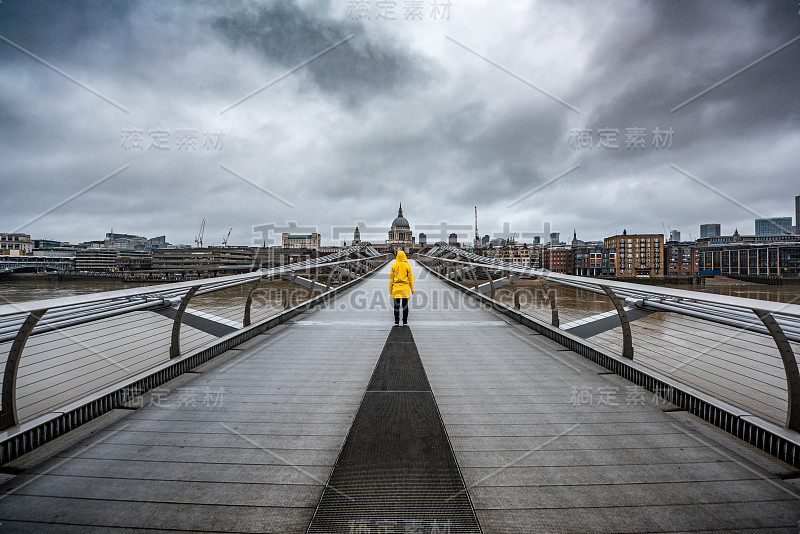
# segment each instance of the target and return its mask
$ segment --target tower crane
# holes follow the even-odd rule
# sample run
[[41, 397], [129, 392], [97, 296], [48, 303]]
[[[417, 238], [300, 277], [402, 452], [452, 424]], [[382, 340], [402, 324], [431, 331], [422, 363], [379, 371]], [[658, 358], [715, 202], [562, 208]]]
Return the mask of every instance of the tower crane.
[[232, 229], [232, 227], [231, 227], [228, 232], [226, 237], [222, 240], [222, 243], [223, 247], [227, 247], [227, 243], [231, 233]]
[[203, 218], [201, 224], [200, 230], [198, 235], [196, 236], [195, 241], [197, 247], [202, 248], [203, 246], [203, 237], [205, 226], [206, 220], [207, 219]]

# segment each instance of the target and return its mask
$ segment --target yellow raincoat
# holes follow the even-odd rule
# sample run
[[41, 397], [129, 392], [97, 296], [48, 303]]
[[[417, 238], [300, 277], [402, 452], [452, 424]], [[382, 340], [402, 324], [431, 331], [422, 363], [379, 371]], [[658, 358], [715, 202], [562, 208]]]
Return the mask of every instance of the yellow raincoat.
[[402, 250], [397, 252], [396, 261], [391, 267], [390, 273], [389, 290], [393, 298], [410, 298], [410, 295], [414, 293], [414, 288], [413, 275], [411, 267], [407, 260], [406, 254]]

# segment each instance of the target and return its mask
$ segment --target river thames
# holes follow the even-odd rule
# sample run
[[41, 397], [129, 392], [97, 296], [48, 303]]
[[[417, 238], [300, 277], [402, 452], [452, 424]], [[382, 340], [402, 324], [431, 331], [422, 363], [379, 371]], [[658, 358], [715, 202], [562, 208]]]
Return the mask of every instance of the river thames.
[[[152, 284], [135, 282], [124, 282], [118, 278], [92, 277], [70, 277], [63, 279], [42, 275], [13, 275], [0, 279], [0, 298], [3, 304], [63, 297], [148, 286]], [[718, 277], [710, 279], [704, 285], [672, 285], [666, 284], [660, 287], [706, 292], [739, 297], [758, 299], [789, 303], [797, 303], [800, 299], [800, 284], [784, 285], [783, 286], [758, 284]], [[582, 300], [579, 296], [580, 292], [574, 289], [571, 293], [568, 288], [563, 288], [566, 300], [577, 304]]]

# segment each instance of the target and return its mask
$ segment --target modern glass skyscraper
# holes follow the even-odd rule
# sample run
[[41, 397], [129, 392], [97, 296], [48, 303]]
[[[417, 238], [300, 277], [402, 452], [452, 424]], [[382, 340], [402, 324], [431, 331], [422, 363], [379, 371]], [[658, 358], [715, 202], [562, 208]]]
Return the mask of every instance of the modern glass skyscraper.
[[792, 217], [776, 217], [774, 218], [761, 218], [755, 219], [755, 235], [770, 235], [791, 234], [793, 229], [792, 226]]
[[721, 235], [721, 224], [701, 224], [700, 227], [700, 237], [713, 237]]
[[795, 218], [794, 220], [795, 224], [795, 234], [800, 234], [800, 195], [795, 197]]

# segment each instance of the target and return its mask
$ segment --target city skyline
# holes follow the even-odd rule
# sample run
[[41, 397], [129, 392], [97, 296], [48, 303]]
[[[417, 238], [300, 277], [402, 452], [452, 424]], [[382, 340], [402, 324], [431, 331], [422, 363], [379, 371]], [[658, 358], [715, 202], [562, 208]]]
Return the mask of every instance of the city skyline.
[[[416, 225], [410, 222], [413, 237], [418, 244], [419, 235], [424, 235], [429, 244], [452, 241], [454, 235], [459, 237], [456, 243], [470, 245], [474, 239], [474, 225], [440, 222], [435, 224]], [[126, 232], [116, 232], [112, 230], [99, 238], [81, 239], [77, 241], [71, 241], [22, 233], [30, 236], [32, 241], [42, 241], [68, 243], [72, 245], [107, 242], [110, 235], [143, 238], [151, 241], [160, 240], [172, 245], [196, 247], [197, 243], [170, 242], [166, 237], [170, 232], [161, 229], [160, 235], [150, 236]], [[513, 238], [518, 244], [547, 244], [548, 240], [544, 231], [535, 232], [513, 228], [505, 221], [502, 231], [479, 232], [482, 240], [487, 237], [491, 240]], [[318, 233], [313, 225], [294, 225], [294, 221], [284, 225], [264, 225], [270, 227], [268, 233], [263, 227], [253, 235], [271, 235], [273, 241], [266, 246], [279, 246], [282, 233], [294, 235]], [[320, 235], [322, 246], [335, 246], [350, 242], [357, 226], [347, 227], [333, 226], [333, 234], [326, 240], [325, 236]], [[665, 241], [671, 241], [673, 235], [681, 236], [683, 231], [688, 236], [677, 240], [682, 242], [695, 241], [701, 237], [701, 228], [695, 232], [676, 228], [672, 228], [665, 233], [655, 232], [664, 236]], [[219, 244], [205, 236], [204, 246], [225, 246], [234, 247], [251, 246], [258, 247], [259, 243], [229, 243], [225, 245]], [[365, 235], [378, 235], [384, 230], [388, 234], [390, 226], [367, 225]], [[760, 235], [755, 231], [740, 231], [737, 227], [729, 232], [721, 231], [716, 235], [729, 236], [737, 232], [741, 235]], [[608, 235], [597, 239], [581, 237], [578, 241], [582, 243], [601, 243]], [[654, 232], [639, 231], [635, 228], [624, 228], [617, 236], [625, 232], [632, 234], [649, 234]], [[359, 234], [359, 240], [364, 242], [385, 243], [386, 238], [372, 239], [361, 239]], [[726, 225], [718, 223], [706, 223], [700, 226], [720, 226], [723, 230]], [[548, 237], [559, 236], [563, 232], [549, 232]], [[341, 238], [351, 233], [351, 238], [334, 239], [334, 234]], [[782, 232], [774, 231], [762, 235], [777, 235]], [[569, 244], [569, 240], [559, 238], [559, 242]], [[576, 237], [581, 233], [576, 229], [572, 229]], [[424, 227], [419, 231], [414, 230], [418, 226]], [[540, 238], [536, 240], [533, 234], [537, 234]], [[451, 232], [454, 228], [458, 232]]]
[[664, 226], [697, 239], [701, 224], [722, 223], [722, 233], [752, 234], [754, 218], [793, 216], [800, 134], [800, 104], [796, 97], [800, 74], [800, 21], [796, 0], [754, 3], [742, 1], [567, 3], [423, 2], [422, 12], [411, 12], [404, 1], [395, 2], [394, 19], [374, 2], [284, 0], [225, 4], [3, 1], [0, 5], [0, 152], [4, 164], [0, 172], [0, 230], [71, 242], [98, 239], [112, 228], [149, 237], [166, 234], [169, 242], [192, 244], [204, 217], [206, 242], [220, 244], [231, 227], [230, 245], [257, 245], [259, 225], [314, 227], [328, 246], [351, 240], [356, 222], [388, 229], [400, 201], [413, 228], [447, 223], [472, 228], [473, 206], [477, 204], [480, 236], [510, 232], [545, 233], [545, 228], [591, 242], [623, 232], [662, 233]]

